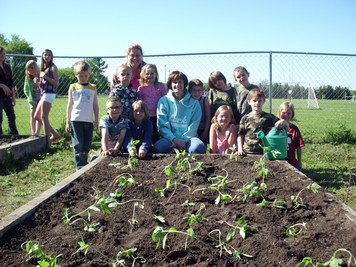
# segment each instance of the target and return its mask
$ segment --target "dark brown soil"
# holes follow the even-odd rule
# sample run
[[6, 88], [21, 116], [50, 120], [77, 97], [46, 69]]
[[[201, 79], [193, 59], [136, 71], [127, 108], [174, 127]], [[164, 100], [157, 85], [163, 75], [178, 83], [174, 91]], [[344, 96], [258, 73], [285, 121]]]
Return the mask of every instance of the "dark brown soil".
[[7, 136], [1, 135], [0, 136], [0, 146], [6, 145], [12, 143], [17, 142], [23, 139], [25, 139], [28, 137], [23, 138], [25, 137], [16, 136], [12, 135], [13, 136], [5, 135]]
[[[249, 157], [236, 162], [224, 156], [212, 155], [196, 155], [197, 161], [203, 162], [203, 169], [178, 180], [177, 188], [174, 194], [174, 174], [170, 175], [171, 185], [165, 192], [165, 197], [161, 197], [154, 189], [165, 188], [168, 177], [164, 172], [164, 167], [174, 160], [174, 155], [154, 155], [148, 159], [140, 161], [134, 171], [120, 169], [108, 165], [114, 161], [109, 157], [81, 176], [69, 189], [41, 206], [30, 218], [6, 233], [0, 241], [0, 266], [36, 266], [25, 261], [27, 257], [20, 244], [30, 240], [37, 240], [46, 254], [55, 256], [61, 254], [57, 262], [62, 266], [110, 266], [121, 249], [138, 248], [134, 255], [147, 259], [143, 265], [138, 258], [133, 266], [294, 266], [305, 257], [311, 257], [314, 263], [328, 261], [337, 249], [344, 248], [356, 255], [356, 222], [344, 209], [340, 202], [320, 188], [317, 194], [305, 189], [301, 194], [305, 206], [296, 209], [292, 207], [291, 195], [296, 195], [303, 188], [312, 183], [310, 179], [283, 163], [276, 161], [267, 161], [267, 167], [274, 175], [266, 180], [267, 189], [263, 194], [267, 201], [278, 199], [286, 200], [288, 204], [283, 209], [274, 207], [268, 202], [265, 207], [255, 206], [263, 199], [250, 196], [245, 203], [238, 197], [231, 201], [214, 204], [218, 194], [216, 190], [206, 190], [204, 195], [199, 188], [209, 187], [208, 177], [227, 176], [228, 184], [220, 191], [231, 196], [238, 196], [237, 190], [255, 179], [259, 185], [262, 180], [252, 165], [257, 158]], [[100, 189], [102, 196], [106, 196], [118, 189], [122, 196], [118, 201], [123, 205], [111, 209], [112, 215], [91, 210], [91, 223], [101, 222], [96, 232], [83, 231], [84, 221], [78, 221], [70, 226], [64, 224], [61, 218], [68, 207], [72, 215], [84, 210], [94, 203], [94, 188]], [[177, 233], [168, 234], [165, 250], [151, 239], [156, 226], [160, 226], [167, 230], [173, 227], [180, 231], [186, 232], [190, 225], [184, 218], [192, 214], [196, 215], [201, 206], [203, 219], [193, 224], [195, 239], [189, 237], [185, 248], [185, 236]], [[228, 243], [225, 239], [230, 228], [225, 222], [236, 225], [239, 218], [246, 214], [246, 224], [258, 230], [257, 234], [248, 232], [244, 240], [236, 230], [236, 234]], [[287, 227], [299, 223], [305, 223], [308, 230], [296, 237], [288, 237], [283, 234]], [[125, 186], [111, 185], [112, 181], [124, 173], [131, 173], [137, 183]], [[251, 255], [251, 258], [241, 255], [241, 259], [236, 259], [218, 246], [218, 230], [221, 234], [221, 240], [228, 249]], [[91, 247], [85, 256], [83, 251], [73, 254], [78, 250], [81, 237]], [[142, 203], [144, 207], [135, 206], [136, 225], [131, 223], [135, 202]], [[162, 215], [165, 220], [164, 224], [154, 219], [154, 215]], [[132, 266], [133, 260], [123, 257], [126, 266]], [[127, 163], [127, 157], [115, 158], [124, 165]], [[347, 258], [345, 253], [338, 253], [345, 265]], [[81, 217], [88, 219], [86, 213]], [[193, 203], [188, 206], [182, 203]], [[196, 162], [191, 165], [196, 167]]]

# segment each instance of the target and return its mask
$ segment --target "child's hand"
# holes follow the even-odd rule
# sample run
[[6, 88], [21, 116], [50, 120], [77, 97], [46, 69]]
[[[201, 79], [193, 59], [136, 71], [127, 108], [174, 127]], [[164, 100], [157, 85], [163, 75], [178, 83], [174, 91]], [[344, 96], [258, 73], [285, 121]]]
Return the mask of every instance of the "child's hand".
[[120, 150], [115, 148], [110, 150], [110, 154], [115, 157], [116, 156], [119, 154]]
[[100, 154], [100, 156], [107, 156], [111, 155], [111, 154], [110, 150], [106, 149], [104, 149]]
[[241, 150], [240, 150], [236, 152], [235, 151], [235, 155], [244, 156], [246, 155], [245, 151]]
[[40, 78], [42, 78], [46, 75], [45, 72], [41, 71], [43, 72], [40, 72]]
[[70, 133], [70, 125], [67, 123], [66, 122], [65, 131], [68, 133]]
[[93, 131], [97, 131], [98, 129], [98, 123], [99, 122], [95, 121], [93, 123]]
[[135, 152], [132, 150], [130, 150], [129, 153], [130, 156], [132, 157], [136, 156]]
[[139, 154], [138, 155], [140, 159], [146, 158], [145, 157], [147, 153], [146, 154], [145, 150], [141, 149], [139, 149]]
[[9, 87], [4, 84], [2, 86], [2, 90], [4, 91], [5, 95], [9, 96], [12, 92], [9, 88]]
[[185, 150], [186, 148], [186, 144], [188, 141], [183, 140], [176, 138], [175, 138], [172, 140], [174, 144], [175, 144], [177, 148], [181, 150]]
[[278, 128], [276, 129], [281, 129], [285, 126], [289, 127], [289, 125], [287, 121], [283, 119], [280, 120], [275, 123], [275, 126]]

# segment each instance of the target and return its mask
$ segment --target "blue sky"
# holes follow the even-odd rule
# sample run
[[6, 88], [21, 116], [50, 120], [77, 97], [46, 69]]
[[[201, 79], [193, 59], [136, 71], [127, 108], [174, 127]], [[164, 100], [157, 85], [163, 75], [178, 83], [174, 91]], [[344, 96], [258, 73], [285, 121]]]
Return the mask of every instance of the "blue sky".
[[173, 1], [165, 0], [137, 1], [106, 0], [98, 1], [64, 0], [58, 1], [44, 0], [0, 0], [1, 19], [0, 32], [9, 38], [13, 33], [28, 41], [34, 48], [34, 54], [39, 56], [45, 48], [52, 49], [55, 56], [124, 56], [128, 44], [140, 43], [146, 55], [186, 53], [247, 51], [288, 51], [356, 54], [356, 0], [301, 0], [297, 1], [283, 0], [217, 0], [187, 0]]

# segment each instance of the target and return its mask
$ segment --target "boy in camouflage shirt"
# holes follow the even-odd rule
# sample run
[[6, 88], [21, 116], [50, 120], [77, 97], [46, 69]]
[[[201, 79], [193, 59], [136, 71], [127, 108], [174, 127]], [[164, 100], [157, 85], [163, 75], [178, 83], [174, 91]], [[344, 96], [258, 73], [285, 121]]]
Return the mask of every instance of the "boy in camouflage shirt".
[[272, 114], [262, 111], [262, 107], [265, 102], [265, 94], [258, 88], [256, 88], [251, 90], [248, 94], [248, 104], [252, 107], [252, 112], [245, 115], [241, 118], [237, 141], [238, 145], [238, 155], [245, 155], [246, 153], [259, 154], [263, 154], [263, 150], [260, 144], [262, 145], [261, 140], [256, 137], [257, 132], [262, 131], [267, 135], [270, 130], [275, 126], [280, 129], [288, 125], [287, 121], [278, 118]]

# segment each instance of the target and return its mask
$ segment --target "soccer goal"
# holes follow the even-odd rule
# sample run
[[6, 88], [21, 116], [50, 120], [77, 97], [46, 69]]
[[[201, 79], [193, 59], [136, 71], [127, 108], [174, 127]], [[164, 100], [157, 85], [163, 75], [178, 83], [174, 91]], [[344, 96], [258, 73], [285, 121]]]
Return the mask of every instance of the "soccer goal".
[[308, 108], [319, 109], [318, 99], [317, 99], [314, 87], [313, 87], [309, 85], [308, 88]]

